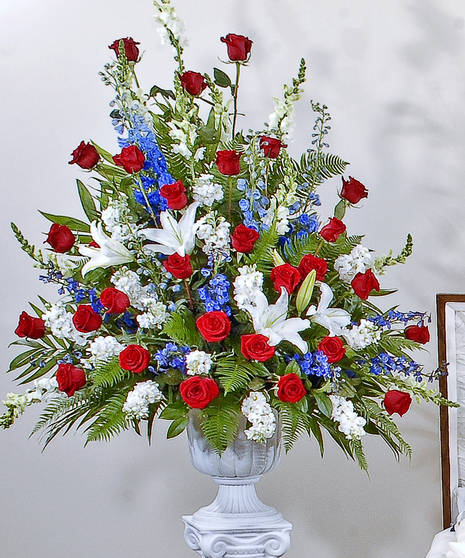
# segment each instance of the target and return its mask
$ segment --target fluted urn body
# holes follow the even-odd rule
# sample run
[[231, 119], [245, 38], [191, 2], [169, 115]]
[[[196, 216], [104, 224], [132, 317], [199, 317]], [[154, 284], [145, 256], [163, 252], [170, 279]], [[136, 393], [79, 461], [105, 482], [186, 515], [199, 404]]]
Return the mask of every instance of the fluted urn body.
[[290, 546], [289, 534], [292, 527], [277, 510], [263, 503], [256, 494], [255, 485], [262, 475], [274, 469], [279, 462], [282, 448], [280, 429], [276, 429], [274, 435], [263, 443], [248, 440], [244, 432], [245, 418], [241, 425], [235, 441], [220, 455], [213, 450], [201, 433], [197, 417], [193, 412], [188, 428], [189, 451], [194, 467], [202, 473], [210, 475], [219, 485], [218, 493], [214, 501], [191, 516], [184, 516], [186, 541], [189, 547], [196, 551], [204, 558], [226, 558], [240, 556], [244, 558], [263, 558], [283, 556]]

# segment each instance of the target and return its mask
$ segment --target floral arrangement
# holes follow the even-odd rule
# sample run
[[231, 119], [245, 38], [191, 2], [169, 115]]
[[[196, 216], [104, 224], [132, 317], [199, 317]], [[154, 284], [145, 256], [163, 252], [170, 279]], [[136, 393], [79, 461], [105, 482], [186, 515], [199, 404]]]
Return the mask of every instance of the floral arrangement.
[[[422, 312], [381, 311], [371, 300], [392, 292], [381, 288], [379, 280], [389, 266], [404, 263], [413, 248], [410, 236], [401, 254], [377, 256], [362, 244], [362, 236], [347, 234], [344, 213], [369, 195], [364, 185], [353, 177], [344, 178], [347, 162], [328, 152], [329, 113], [325, 105], [311, 102], [316, 118], [309, 149], [296, 161], [287, 150], [294, 123], [294, 104], [301, 96], [305, 73], [304, 61], [261, 131], [239, 131], [238, 97], [240, 73], [249, 63], [253, 42], [245, 36], [230, 34], [223, 38], [232, 75], [215, 67], [212, 76], [185, 69], [183, 26], [169, 0], [154, 0], [162, 38], [173, 46], [176, 66], [173, 90], [153, 86], [147, 94], [140, 88], [135, 69], [141, 58], [137, 43], [131, 38], [116, 40], [110, 47], [116, 58], [103, 69], [102, 80], [116, 91], [110, 116], [118, 136], [120, 152], [114, 156], [92, 142], [80, 142], [69, 162], [89, 172], [90, 185], [76, 180], [80, 201], [87, 220], [42, 213], [52, 224], [45, 241], [51, 249], [41, 251], [27, 241], [15, 225], [11, 225], [22, 248], [42, 271], [41, 281], [58, 285], [60, 300], [52, 303], [39, 296], [40, 306], [30, 304], [32, 310], [21, 312], [13, 344], [27, 347], [11, 361], [10, 371], [20, 371], [16, 380], [33, 386], [24, 394], [8, 393], [0, 423], [6, 429], [32, 403], [46, 403], [34, 432], [44, 430], [45, 444], [74, 427], [86, 429], [87, 441], [106, 440], [131, 426], [139, 434], [144, 426], [150, 439], [154, 418], [171, 420], [166, 436], [173, 437], [185, 430], [191, 412], [198, 413], [205, 438], [220, 454], [235, 437], [241, 414], [247, 418], [246, 437], [261, 444], [281, 427], [287, 451], [303, 432], [315, 438], [323, 454], [323, 430], [349, 455], [366, 468], [361, 440], [365, 434], [380, 435], [397, 456], [411, 452], [390, 415], [406, 413], [413, 398], [449, 405], [431, 384], [440, 373], [427, 374], [408, 354], [429, 341], [428, 316]], [[322, 210], [317, 190], [325, 180], [342, 175], [338, 204], [330, 212]]]

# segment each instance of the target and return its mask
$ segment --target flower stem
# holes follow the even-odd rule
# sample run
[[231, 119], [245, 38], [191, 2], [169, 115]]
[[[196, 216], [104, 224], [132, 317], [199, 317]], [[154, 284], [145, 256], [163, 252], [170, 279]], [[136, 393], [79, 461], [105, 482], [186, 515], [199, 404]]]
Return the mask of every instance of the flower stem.
[[232, 130], [232, 140], [234, 140], [235, 134], [236, 123], [237, 115], [237, 105], [238, 93], [240, 73], [241, 64], [240, 62], [236, 62], [236, 80], [234, 86], [234, 92], [233, 96], [234, 106], [233, 123]]
[[194, 303], [190, 287], [187, 278], [186, 280], [185, 278], [184, 283], [189, 301], [189, 306], [190, 310], [194, 310]]
[[319, 252], [323, 246], [324, 245], [324, 241], [320, 241], [320, 242], [316, 250], [315, 251], [314, 256], [317, 256]]

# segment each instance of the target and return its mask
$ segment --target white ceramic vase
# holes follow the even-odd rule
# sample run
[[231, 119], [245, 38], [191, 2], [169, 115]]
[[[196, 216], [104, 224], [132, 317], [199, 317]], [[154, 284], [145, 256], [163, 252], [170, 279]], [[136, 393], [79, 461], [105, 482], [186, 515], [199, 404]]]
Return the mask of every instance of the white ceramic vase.
[[283, 556], [290, 546], [290, 533], [292, 526], [277, 510], [261, 502], [256, 493], [255, 485], [263, 474], [275, 468], [279, 462], [282, 448], [280, 427], [276, 430], [275, 434], [263, 444], [248, 440], [244, 434], [245, 418], [236, 438], [220, 457], [211, 447], [201, 433], [196, 415], [192, 413], [187, 430], [191, 460], [195, 468], [201, 472], [210, 475], [219, 485], [218, 493], [214, 501], [209, 505], [200, 509], [191, 516], [184, 516], [186, 542], [189, 547], [199, 553], [202, 558], [275, 558]]

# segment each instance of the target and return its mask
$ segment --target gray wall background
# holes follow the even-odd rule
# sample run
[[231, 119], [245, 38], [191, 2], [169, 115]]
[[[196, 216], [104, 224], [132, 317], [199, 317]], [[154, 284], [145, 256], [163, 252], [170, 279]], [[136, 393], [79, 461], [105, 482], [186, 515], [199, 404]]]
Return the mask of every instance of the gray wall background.
[[[195, 0], [177, 0], [178, 13], [185, 22], [191, 47], [186, 52], [187, 68], [210, 72], [226, 54], [218, 38], [230, 32], [247, 35], [254, 41], [251, 64], [242, 74], [240, 109], [248, 114], [243, 127], [259, 127], [273, 109], [272, 96], [281, 96], [283, 82], [290, 82], [303, 55], [308, 63], [307, 91], [297, 110], [298, 126], [292, 148], [296, 156], [309, 146], [313, 117], [308, 102], [311, 98], [327, 104], [332, 115], [331, 150], [351, 162], [350, 172], [370, 189], [362, 210], [352, 210], [346, 219], [350, 233], [365, 233], [365, 244], [380, 254], [401, 249], [408, 231], [414, 236], [414, 253], [407, 264], [391, 270], [382, 285], [400, 289], [386, 304], [434, 313], [436, 292], [465, 292], [463, 155], [465, 151], [465, 3], [461, 0]], [[116, 138], [108, 117], [112, 91], [102, 85], [97, 74], [111, 54], [107, 46], [120, 37], [132, 36], [146, 52], [137, 72], [144, 87], [169, 87], [174, 66], [170, 47], [160, 45], [150, 0], [79, 0], [0, 0], [1, 127], [0, 156], [1, 319], [0, 323], [1, 369], [5, 371], [16, 350], [7, 348], [21, 312], [39, 294], [53, 299], [56, 292], [37, 281], [38, 273], [18, 247], [8, 224], [13, 220], [33, 243], [41, 244], [50, 225], [36, 210], [80, 216], [74, 178], [88, 179], [68, 163], [72, 149], [91, 138], [110, 151], [117, 152]], [[185, 438], [165, 441], [166, 423], [158, 424], [152, 447], [131, 432], [107, 444], [84, 445], [80, 434], [58, 439], [42, 454], [38, 438], [27, 439], [40, 409], [30, 409], [11, 430], [0, 432], [0, 557], [5, 558], [105, 558], [195, 556], [183, 542], [182, 516], [213, 500], [216, 485], [190, 466]], [[397, 462], [378, 438], [365, 440], [370, 467], [369, 479], [329, 441], [323, 461], [314, 442], [303, 439], [257, 487], [262, 500], [278, 508], [294, 526], [289, 558], [422, 558], [441, 525], [438, 412], [434, 405], [416, 405], [398, 422], [414, 450], [413, 460]], [[420, 357], [428, 370], [436, 366], [436, 335]], [[327, 184], [323, 212], [331, 215], [335, 184]], [[0, 398], [8, 391], [20, 391], [4, 373], [0, 377]]]

